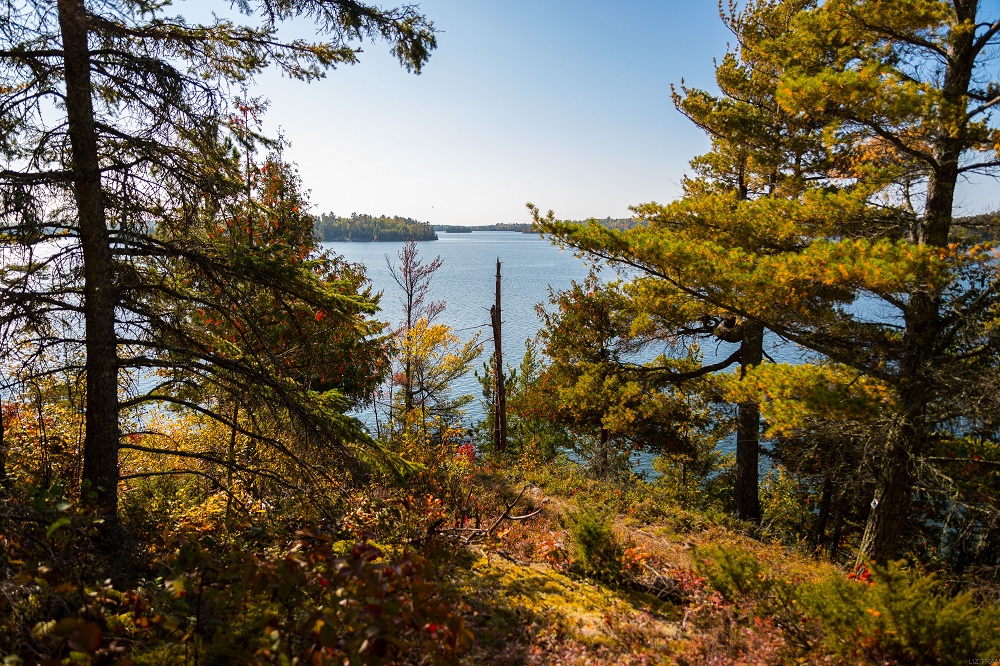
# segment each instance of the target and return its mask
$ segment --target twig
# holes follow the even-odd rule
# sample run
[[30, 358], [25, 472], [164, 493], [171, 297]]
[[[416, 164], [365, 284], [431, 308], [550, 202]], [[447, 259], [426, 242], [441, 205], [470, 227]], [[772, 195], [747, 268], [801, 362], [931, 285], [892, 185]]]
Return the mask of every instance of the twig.
[[505, 520], [517, 521], [526, 520], [537, 515], [542, 511], [544, 507], [539, 508], [527, 514], [516, 516], [512, 516], [510, 512], [522, 497], [530, 485], [525, 485], [513, 500], [506, 507], [500, 516], [499, 516], [488, 529], [459, 527], [441, 530], [437, 530], [435, 534], [460, 533], [467, 533], [467, 536], [462, 537], [462, 541], [467, 544], [471, 543], [475, 539], [486, 537], [493, 533], [500, 524]]

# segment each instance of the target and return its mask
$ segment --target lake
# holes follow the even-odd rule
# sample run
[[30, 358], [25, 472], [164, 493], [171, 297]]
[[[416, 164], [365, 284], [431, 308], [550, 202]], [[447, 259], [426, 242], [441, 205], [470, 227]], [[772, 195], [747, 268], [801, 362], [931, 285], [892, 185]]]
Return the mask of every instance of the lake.
[[[582, 280], [588, 272], [588, 265], [569, 250], [562, 250], [536, 234], [524, 234], [512, 232], [480, 232], [451, 234], [439, 232], [440, 240], [417, 243], [419, 255], [426, 264], [440, 255], [443, 264], [431, 281], [431, 299], [445, 301], [446, 307], [438, 321], [449, 324], [464, 341], [478, 330], [487, 344], [482, 359], [487, 359], [492, 351], [489, 308], [494, 303], [495, 285], [495, 263], [498, 257], [502, 264], [503, 351], [506, 364], [517, 367], [523, 357], [525, 340], [534, 337], [541, 325], [535, 308], [539, 304], [548, 304], [549, 289], [562, 290], [568, 288], [573, 280]], [[380, 317], [395, 324], [402, 318], [401, 290], [389, 274], [386, 258], [398, 265], [398, 253], [404, 243], [368, 243], [330, 242], [322, 245], [353, 262], [364, 264], [376, 291], [383, 292]], [[769, 334], [765, 340], [766, 351], [777, 362], [801, 363], [804, 355], [800, 348]], [[707, 363], [719, 361], [732, 353], [732, 344], [714, 344], [710, 341], [701, 341], [704, 358]], [[456, 385], [457, 392], [480, 395], [480, 385], [471, 375]], [[470, 417], [479, 418], [479, 404], [472, 406]], [[610, 278], [616, 274], [607, 269], [604, 274]]]
[[[437, 321], [451, 326], [464, 341], [479, 331], [483, 342], [487, 343], [481, 361], [485, 361], [492, 351], [489, 308], [494, 304], [496, 260], [500, 258], [502, 277], [503, 350], [505, 363], [516, 367], [523, 357], [525, 340], [534, 337], [540, 325], [535, 305], [547, 302], [550, 287], [557, 290], [568, 288], [573, 280], [582, 280], [588, 272], [587, 265], [570, 251], [562, 251], [537, 235], [512, 232], [480, 232], [453, 234], [439, 232], [439, 241], [418, 242], [419, 257], [427, 264], [439, 255], [443, 263], [431, 281], [431, 299], [444, 301], [446, 308]], [[383, 293], [380, 318], [395, 324], [403, 318], [402, 291], [389, 274], [386, 257], [395, 265], [399, 263], [398, 254], [404, 243], [367, 243], [331, 242], [322, 246], [354, 262], [364, 264], [375, 290]], [[471, 373], [454, 387], [457, 394], [468, 393], [480, 397], [481, 387]], [[470, 407], [470, 418], [480, 418], [481, 411], [478, 401]]]
[[[418, 252], [425, 264], [440, 255], [443, 264], [431, 281], [431, 299], [445, 301], [446, 308], [438, 320], [449, 325], [465, 340], [478, 331], [486, 345], [477, 370], [492, 351], [489, 308], [495, 300], [495, 263], [498, 257], [502, 264], [503, 351], [506, 364], [517, 367], [523, 357], [525, 340], [534, 337], [541, 325], [535, 308], [539, 304], [548, 304], [549, 291], [567, 289], [573, 280], [582, 280], [588, 272], [588, 265], [569, 250], [561, 250], [538, 235], [509, 232], [480, 232], [451, 234], [439, 232], [439, 240], [418, 243]], [[396, 265], [402, 243], [366, 243], [333, 242], [322, 245], [353, 262], [364, 264], [376, 291], [383, 292], [380, 317], [395, 324], [402, 318], [401, 290], [390, 276], [386, 258]], [[802, 362], [802, 349], [768, 334], [764, 342], [768, 355], [780, 362]], [[471, 373], [455, 385], [456, 394], [470, 393], [477, 398], [468, 408], [468, 419], [473, 422], [483, 416], [480, 402], [481, 388]], [[702, 341], [704, 358], [709, 363], [723, 359], [732, 352], [732, 345]], [[637, 471], [652, 473], [649, 454], [639, 454], [636, 460]], [[720, 443], [720, 450], [735, 452], [735, 436]], [[763, 455], [760, 463], [762, 475], [770, 469], [771, 463]], [[371, 413], [362, 413], [360, 418], [371, 423]], [[606, 276], [613, 277], [614, 271], [605, 271]]]

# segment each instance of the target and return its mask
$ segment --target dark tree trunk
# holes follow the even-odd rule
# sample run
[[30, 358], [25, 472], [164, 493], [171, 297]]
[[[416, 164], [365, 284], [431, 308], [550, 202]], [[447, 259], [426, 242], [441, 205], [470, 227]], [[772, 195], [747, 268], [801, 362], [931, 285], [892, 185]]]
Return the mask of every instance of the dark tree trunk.
[[900, 538], [907, 523], [910, 506], [910, 491], [913, 483], [915, 458], [921, 447], [922, 437], [925, 433], [904, 416], [890, 436], [880, 464], [880, 471], [862, 539], [858, 556], [858, 562], [870, 561], [884, 563], [896, 556]]
[[[882, 563], [891, 559], [895, 556], [901, 534], [906, 523], [909, 509], [909, 493], [912, 480], [909, 464], [905, 460], [897, 459], [887, 461], [886, 470], [875, 493], [860, 548], [860, 558]], [[908, 458], [904, 447], [894, 447], [896, 455], [900, 458]]]
[[494, 449], [499, 452], [506, 451], [507, 440], [506, 397], [505, 379], [503, 370], [502, 347], [501, 283], [501, 264], [498, 257], [496, 267], [496, 291], [495, 304], [491, 309], [491, 318], [494, 342], [495, 378], [494, 423]]
[[232, 422], [227, 460], [227, 471], [226, 488], [227, 494], [225, 523], [227, 530], [231, 530], [232, 526], [233, 508], [233, 469], [235, 465], [235, 453], [238, 430], [239, 404], [240, 403], [236, 402], [233, 409]]
[[3, 402], [0, 398], [0, 489], [5, 489], [8, 485], [8, 481], [6, 469], [7, 451], [5, 436], [5, 427], [3, 417]]
[[828, 521], [832, 502], [833, 488], [833, 480], [828, 473], [824, 478], [819, 507], [819, 511], [811, 537], [813, 545], [814, 552], [819, 552], [821, 547], [826, 528], [826, 524]]
[[[761, 520], [759, 496], [759, 426], [760, 418], [759, 405], [752, 401], [738, 403], [737, 410], [736, 476], [734, 486], [733, 510], [737, 518], [757, 523]], [[741, 325], [740, 338], [740, 351], [741, 373], [745, 372], [747, 368], [760, 364], [763, 357], [763, 326], [755, 322], [746, 321]], [[749, 190], [746, 180], [746, 158], [740, 161], [738, 176], [739, 184], [739, 201], [745, 201], [748, 197]]]
[[[759, 495], [759, 444], [760, 416], [759, 405], [752, 401], [738, 403], [737, 422], [736, 472], [734, 492], [734, 508], [736, 516], [740, 519], [759, 523], [761, 519]], [[763, 357], [763, 328], [760, 324], [748, 321], [744, 323], [741, 347], [741, 369], [746, 369], [759, 364]]]
[[58, 0], [58, 16], [63, 44], [66, 87], [66, 107], [71, 148], [73, 182], [84, 263], [84, 306], [86, 347], [86, 429], [84, 443], [83, 480], [96, 494], [96, 505], [105, 517], [114, 520], [117, 512], [118, 458], [118, 420], [117, 345], [115, 327], [115, 274], [103, 197], [98, 150], [98, 141], [92, 97], [88, 43], [88, 19], [83, 0]]
[[843, 499], [842, 495], [837, 493], [835, 501], [833, 531], [831, 536], [831, 540], [829, 552], [830, 561], [835, 563], [837, 560], [843, 532]]
[[[916, 461], [932, 430], [925, 417], [927, 403], [935, 397], [932, 374], [936, 363], [942, 326], [940, 299], [929, 285], [922, 285], [911, 293], [905, 316], [905, 326], [897, 392], [901, 414], [876, 465], [878, 479], [859, 553], [859, 562], [866, 560], [882, 563], [896, 556], [910, 506], [910, 494], [914, 479]], [[916, 241], [922, 245], [945, 247], [949, 243], [957, 181], [960, 171], [960, 159], [968, 140], [964, 132], [944, 131], [935, 139], [932, 149], [934, 159], [928, 183], [925, 211]], [[975, 36], [972, 30], [953, 29], [949, 35], [948, 56], [942, 89], [944, 116], [964, 117], [976, 57]], [[978, 0], [956, 0], [953, 4], [959, 22], [975, 23]]]
[[605, 477], [609, 475], [612, 466], [608, 449], [609, 437], [608, 432], [603, 426], [599, 428], [599, 447], [595, 458], [597, 462], [592, 465], [599, 477]]
[[[412, 344], [407, 344], [405, 351], [404, 368], [404, 409], [407, 414], [411, 413], [414, 408], [414, 404], [412, 348]], [[409, 336], [414, 324], [414, 296], [412, 287], [408, 287], [406, 295], [407, 300], [406, 305], [406, 335]], [[404, 272], [407, 268], [404, 261]]]

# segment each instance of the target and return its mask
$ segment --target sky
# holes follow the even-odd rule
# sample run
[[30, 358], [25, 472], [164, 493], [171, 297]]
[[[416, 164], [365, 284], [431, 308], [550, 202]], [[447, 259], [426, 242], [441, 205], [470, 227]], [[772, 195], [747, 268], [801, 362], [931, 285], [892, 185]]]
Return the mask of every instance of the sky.
[[[291, 144], [284, 156], [297, 164], [317, 213], [401, 215], [436, 224], [474, 225], [531, 221], [524, 204], [529, 201], [563, 219], [628, 217], [630, 205], [676, 198], [689, 160], [709, 148], [708, 139], [674, 108], [670, 95], [671, 83], [714, 89], [713, 60], [723, 57], [733, 37], [719, 18], [717, 0], [619, 0], [613, 3], [584, 0], [421, 0], [420, 9], [438, 28], [438, 46], [421, 75], [408, 74], [390, 55], [387, 43], [364, 44], [360, 64], [338, 68], [325, 79], [308, 85], [269, 71], [259, 78], [256, 92], [272, 100], [264, 125], [273, 132], [280, 128]], [[979, 212], [997, 200], [991, 183], [964, 188], [959, 196], [965, 212]], [[1000, 0], [986, 0], [986, 6], [997, 7]]]
[[713, 58], [724, 55], [731, 35], [720, 21], [715, 0], [586, 2], [561, 0], [423, 0], [418, 5], [439, 31], [438, 46], [421, 75], [408, 74], [389, 54], [387, 44], [365, 44], [360, 64], [336, 69], [324, 80], [307, 85], [270, 72], [259, 79], [259, 92], [272, 100], [265, 124], [273, 129], [280, 126], [292, 146], [284, 154], [297, 164], [317, 212], [401, 215], [440, 224], [491, 224], [497, 222], [531, 222], [524, 203], [530, 201], [564, 219], [629, 216], [628, 205], [674, 199], [688, 159], [708, 148], [708, 140], [674, 109], [670, 96], [670, 83], [712, 84]]

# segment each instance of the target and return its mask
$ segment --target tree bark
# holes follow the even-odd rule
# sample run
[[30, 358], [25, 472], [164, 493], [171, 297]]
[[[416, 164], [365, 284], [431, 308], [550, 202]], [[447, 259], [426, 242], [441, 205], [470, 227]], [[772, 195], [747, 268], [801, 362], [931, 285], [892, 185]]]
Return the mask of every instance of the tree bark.
[[71, 148], [73, 183], [84, 264], [84, 303], [86, 366], [86, 429], [84, 442], [83, 481], [95, 495], [96, 506], [106, 519], [115, 520], [117, 516], [118, 454], [118, 366], [115, 324], [115, 274], [102, 188], [97, 134], [92, 96], [88, 42], [88, 16], [83, 0], [58, 0], [58, 16], [63, 44], [66, 87], [66, 107]]
[[867, 561], [885, 563], [896, 556], [900, 538], [907, 523], [910, 505], [910, 491], [913, 480], [912, 450], [914, 432], [904, 434], [895, 434], [891, 437], [878, 484], [875, 491], [859, 551], [858, 564]]
[[819, 507], [819, 512], [812, 533], [811, 538], [813, 545], [814, 553], [819, 552], [821, 548], [831, 508], [833, 491], [833, 481], [831, 475], [827, 474], [824, 479]]
[[5, 435], [5, 426], [3, 416], [3, 402], [0, 398], [0, 489], [6, 489], [8, 486], [8, 481], [6, 467], [7, 455], [7, 451]]
[[[413, 411], [414, 407], [412, 348], [412, 342], [409, 338], [413, 327], [414, 299], [414, 294], [412, 285], [408, 281], [406, 293], [406, 328], [407, 344], [405, 349], [404, 370], [404, 410], [407, 415]], [[404, 276], [408, 275], [406, 271], [412, 272], [413, 268], [404, 261]]]
[[507, 439], [506, 404], [506, 394], [502, 355], [502, 327], [501, 304], [501, 264], [498, 256], [496, 267], [496, 291], [495, 304], [491, 309], [491, 316], [494, 344], [494, 355], [495, 365], [494, 369], [495, 381], [494, 422], [494, 449], [501, 453], [506, 451]]
[[[754, 400], [738, 403], [737, 420], [736, 474], [734, 492], [734, 504], [735, 514], [739, 519], [759, 523], [761, 519], [761, 513], [759, 497], [759, 447], [760, 413], [759, 406]], [[756, 322], [746, 321], [743, 326], [743, 336], [741, 344], [741, 367], [743, 371], [761, 363], [763, 356], [763, 327]]]
[[235, 452], [238, 430], [239, 403], [235, 402], [233, 410], [232, 423], [230, 437], [227, 460], [227, 472], [226, 487], [227, 495], [225, 524], [228, 532], [232, 529], [233, 501], [233, 474], [235, 462]]
[[[881, 564], [896, 556], [910, 506], [910, 494], [915, 474], [915, 461], [932, 432], [926, 418], [926, 405], [934, 397], [934, 381], [932, 377], [942, 325], [940, 312], [941, 301], [930, 285], [921, 285], [911, 293], [906, 312], [897, 396], [901, 413], [877, 465], [878, 479], [858, 557], [859, 563], [868, 560]], [[934, 159], [928, 183], [924, 215], [915, 240], [922, 245], [944, 247], [948, 245], [953, 218], [954, 200], [963, 149], [969, 144], [965, 132], [966, 120], [957, 128], [943, 128], [932, 147]], [[954, 28], [949, 35], [948, 56], [942, 88], [942, 123], [964, 116], [976, 57], [974, 31]], [[978, 0], [956, 0], [953, 4], [959, 23], [976, 20]]]
[[829, 552], [829, 560], [834, 563], [837, 561], [843, 530], [844, 517], [843, 516], [843, 494], [837, 493], [835, 500], [834, 517], [833, 530]]

